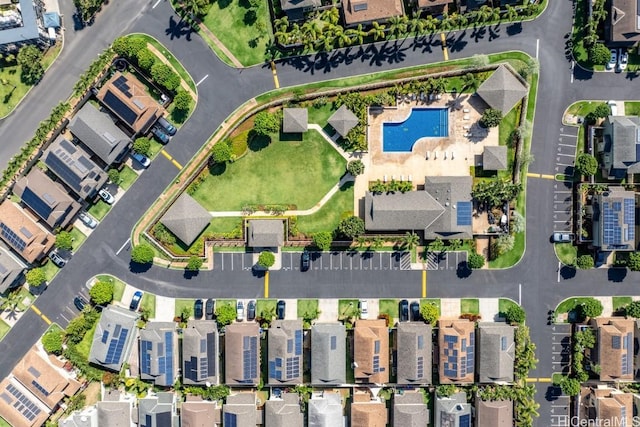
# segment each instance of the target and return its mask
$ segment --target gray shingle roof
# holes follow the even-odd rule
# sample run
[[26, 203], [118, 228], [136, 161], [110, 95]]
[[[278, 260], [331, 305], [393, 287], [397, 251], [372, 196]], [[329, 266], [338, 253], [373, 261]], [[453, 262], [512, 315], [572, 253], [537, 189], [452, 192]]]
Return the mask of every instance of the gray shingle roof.
[[429, 423], [429, 411], [427, 406], [424, 402], [424, 397], [422, 393], [418, 391], [412, 392], [407, 391], [402, 394], [394, 394], [393, 407], [393, 426], [400, 426], [412, 427], [417, 426], [427, 426]]
[[483, 163], [483, 169], [491, 171], [506, 170], [508, 166], [507, 154], [508, 150], [506, 146], [485, 146], [482, 159]]
[[59, 427], [91, 427], [96, 426], [98, 421], [97, 412], [94, 407], [89, 407], [79, 411], [78, 410], [74, 411], [65, 419], [61, 419], [58, 424]]
[[478, 378], [480, 383], [513, 382], [513, 375], [515, 351], [514, 336], [514, 327], [505, 323], [496, 323], [489, 322], [478, 324], [478, 337], [477, 350], [479, 354], [478, 361]]
[[485, 401], [478, 399], [476, 401], [476, 411], [477, 427], [508, 427], [513, 426], [513, 402], [509, 400]]
[[210, 427], [221, 426], [221, 409], [218, 405], [218, 401], [198, 400], [189, 400], [193, 397], [188, 396], [187, 401], [183, 402], [180, 408], [181, 424], [182, 427], [201, 427], [205, 426]]
[[[260, 328], [258, 322], [237, 322], [226, 326], [224, 335], [225, 355], [225, 383], [229, 385], [242, 386], [248, 386], [257, 385], [260, 380]], [[244, 355], [249, 352], [252, 339], [255, 339], [257, 354], [254, 366], [248, 366], [239, 362], [243, 360]], [[244, 372], [246, 368], [249, 372]]]
[[20, 0], [20, 13], [22, 20], [22, 25], [13, 28], [0, 30], [0, 45], [15, 43], [20, 43], [26, 41], [40, 38], [41, 27], [41, 23], [35, 10], [35, 6], [33, 0]]
[[434, 426], [437, 427], [460, 427], [460, 417], [467, 415], [471, 416], [471, 405], [466, 402], [466, 392], [458, 392], [449, 397], [436, 397], [435, 407]]
[[284, 228], [283, 221], [275, 219], [273, 220], [248, 220], [248, 247], [278, 247], [283, 245], [284, 241]]
[[308, 402], [308, 427], [331, 427], [343, 425], [344, 413], [341, 400], [341, 396], [338, 392], [324, 391], [321, 396], [313, 396]]
[[265, 426], [276, 427], [302, 427], [304, 422], [298, 395], [297, 393], [282, 393], [281, 399], [270, 399], [265, 402]]
[[[272, 376], [271, 367], [268, 373], [268, 383], [277, 385], [280, 384], [302, 384], [303, 364], [302, 353], [297, 355], [295, 341], [297, 331], [299, 338], [302, 333], [302, 319], [291, 320], [274, 320], [271, 325], [268, 331], [268, 362], [269, 366], [276, 366], [275, 370], [281, 373], [281, 378], [279, 379]], [[287, 368], [286, 364], [286, 363], [297, 363], [298, 369], [298, 375], [292, 374], [291, 378], [287, 378]], [[276, 359], [280, 360], [280, 366], [279, 367]], [[299, 350], [303, 349], [300, 346]]]
[[346, 384], [346, 333], [345, 326], [340, 323], [317, 323], [311, 327], [311, 380], [312, 384], [322, 385], [329, 384]]
[[442, 214], [435, 219], [432, 223], [428, 225], [425, 231], [425, 239], [434, 239], [438, 237], [445, 239], [451, 239], [455, 238], [464, 239], [472, 238], [472, 225], [458, 225], [457, 210], [457, 204], [461, 202], [471, 202], [472, 180], [470, 176], [451, 176], [447, 177], [425, 177], [425, 191], [439, 203], [443, 210]]
[[441, 215], [444, 209], [434, 198], [424, 191], [411, 191], [403, 193], [374, 194], [370, 192], [365, 193], [365, 228], [370, 231], [415, 230], [420, 230], [425, 228]]
[[164, 225], [186, 245], [191, 245], [193, 242], [208, 225], [211, 219], [211, 215], [196, 201], [186, 193], [183, 193], [173, 204], [159, 221]]
[[129, 426], [132, 420], [131, 413], [132, 406], [130, 402], [122, 401], [101, 401], [96, 404], [98, 412], [98, 425], [101, 427], [116, 427]]
[[97, 156], [108, 165], [112, 164], [123, 152], [127, 147], [130, 142], [129, 137], [115, 125], [108, 114], [99, 111], [96, 107], [87, 102], [70, 121], [69, 130]]
[[503, 114], [507, 114], [528, 92], [528, 87], [523, 84], [503, 63], [493, 72], [491, 76], [480, 85], [476, 93], [492, 108], [500, 110]]
[[238, 393], [227, 397], [226, 402], [223, 406], [223, 426], [226, 425], [224, 419], [229, 416], [225, 414], [231, 414], [235, 415], [235, 425], [245, 427], [251, 427], [257, 425], [258, 412], [256, 406], [256, 394], [252, 392], [250, 393]]
[[345, 137], [351, 129], [352, 129], [357, 125], [359, 121], [357, 116], [350, 110], [344, 105], [343, 105], [328, 119], [328, 123], [341, 135], [339, 136]]
[[0, 249], [0, 293], [3, 293], [7, 290], [15, 285], [17, 286], [17, 280], [22, 274], [24, 267], [14, 258], [10, 255], [9, 251], [2, 246]]
[[[113, 305], [109, 305], [103, 310], [94, 334], [89, 358], [89, 362], [99, 365], [104, 368], [120, 373], [123, 363], [128, 359], [136, 334], [136, 322], [138, 317], [135, 312]], [[122, 336], [124, 345], [120, 357], [115, 360], [108, 362], [107, 357], [112, 341], [118, 342]], [[121, 335], [126, 333], [126, 337]]]
[[640, 125], [640, 117], [634, 116], [609, 116], [605, 121], [603, 127], [603, 131], [605, 142], [605, 155], [604, 160], [605, 166], [611, 169], [618, 169], [625, 172], [634, 173], [640, 172], [640, 157], [637, 142], [639, 142], [640, 134], [638, 133]]
[[[140, 374], [140, 379], [153, 381], [155, 385], [168, 387], [173, 386], [179, 367], [179, 359], [178, 338], [175, 329], [175, 323], [171, 322], [149, 322], [144, 329], [140, 330], [140, 349], [139, 353], [141, 373]], [[143, 372], [143, 361], [146, 356], [149, 366], [149, 372]], [[143, 346], [145, 341], [151, 344], [151, 348], [144, 351]]]
[[613, 0], [607, 3], [609, 6], [607, 16], [605, 19], [605, 36], [607, 41], [621, 44], [630, 45], [640, 40], [640, 32], [637, 25], [638, 9], [636, 0]]
[[219, 358], [219, 343], [217, 323], [213, 320], [194, 320], [188, 322], [187, 328], [183, 328], [182, 351], [183, 368], [182, 375], [184, 384], [192, 384], [205, 385], [205, 383], [218, 384]]
[[397, 383], [402, 384], [431, 384], [432, 354], [432, 327], [423, 323], [413, 322], [398, 323], [396, 334], [397, 340]]
[[308, 112], [306, 108], [283, 108], [283, 133], [302, 133], [307, 131], [308, 125]]
[[171, 392], [160, 392], [155, 396], [143, 398], [138, 400], [138, 411], [139, 427], [178, 427], [179, 423], [179, 418], [176, 413], [175, 408], [175, 395]]

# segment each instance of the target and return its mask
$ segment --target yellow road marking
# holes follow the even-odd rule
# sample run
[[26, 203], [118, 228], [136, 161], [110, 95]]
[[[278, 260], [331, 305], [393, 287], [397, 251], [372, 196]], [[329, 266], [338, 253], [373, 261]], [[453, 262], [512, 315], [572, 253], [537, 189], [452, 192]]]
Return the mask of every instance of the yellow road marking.
[[537, 382], [542, 383], [552, 383], [551, 378], [545, 377], [539, 377], [537, 378], [528, 378], [525, 380], [529, 383]]
[[169, 155], [164, 149], [160, 151], [162, 152], [161, 153], [170, 161], [173, 159], [171, 155]]
[[32, 310], [33, 310], [39, 315], [41, 315], [42, 314], [40, 310], [34, 305], [33, 304], [30, 306]]
[[553, 180], [555, 180], [555, 177], [552, 175], [536, 173], [527, 172], [527, 177], [538, 178]]
[[446, 45], [446, 38], [444, 33], [441, 33], [442, 49], [443, 47], [444, 60], [447, 61], [449, 60], [448, 53], [448, 49]]
[[540, 177], [544, 179], [554, 180], [556, 178], [552, 175], [541, 174]]
[[526, 381], [526, 382], [530, 383], [528, 382], [537, 382], [538, 379], [536, 378], [527, 378]]
[[422, 298], [426, 298], [427, 294], [427, 272], [428, 271], [424, 270], [422, 272]]
[[264, 286], [264, 298], [268, 298], [269, 296], [269, 271], [266, 271], [265, 275]]
[[277, 76], [276, 67], [274, 61], [271, 61], [271, 67], [275, 85], [275, 88], [278, 89], [280, 88], [279, 81]]
[[182, 169], [182, 165], [174, 159], [170, 161], [179, 169]]
[[51, 325], [52, 322], [44, 315], [41, 315], [41, 318], [49, 325]]

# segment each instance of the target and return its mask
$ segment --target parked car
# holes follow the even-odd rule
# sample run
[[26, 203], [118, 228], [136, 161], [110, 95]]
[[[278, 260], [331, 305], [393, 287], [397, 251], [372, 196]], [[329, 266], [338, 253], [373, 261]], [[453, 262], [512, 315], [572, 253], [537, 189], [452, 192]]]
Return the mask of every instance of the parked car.
[[48, 256], [53, 263], [58, 267], [61, 268], [65, 266], [67, 261], [63, 258], [54, 250], [49, 253]]
[[160, 127], [158, 126], [153, 126], [151, 130], [152, 134], [163, 144], [165, 144], [169, 143], [170, 139], [169, 135]]
[[409, 320], [409, 305], [408, 300], [404, 299], [400, 301], [399, 308], [399, 318], [400, 322], [405, 322]]
[[307, 271], [310, 267], [310, 256], [309, 252], [305, 251], [304, 251], [301, 256], [301, 271]]
[[556, 232], [557, 233], [553, 233], [553, 242], [556, 243], [569, 243], [573, 240], [572, 235], [568, 233], [564, 233]]
[[203, 316], [203, 301], [200, 299], [196, 299], [194, 303], [194, 318], [197, 319], [201, 319]]
[[158, 125], [164, 129], [168, 135], [173, 136], [177, 131], [176, 127], [163, 117], [160, 117], [157, 121], [157, 125]]
[[86, 226], [92, 229], [96, 227], [98, 224], [97, 220], [96, 220], [87, 213], [85, 212], [81, 212], [78, 217], [81, 222]]
[[256, 305], [255, 301], [251, 300], [247, 305], [247, 320], [251, 321], [255, 320], [256, 312]]
[[367, 319], [368, 317], [368, 301], [365, 299], [360, 299], [359, 302], [360, 318], [363, 319]]
[[277, 319], [281, 320], [285, 318], [285, 312], [286, 304], [284, 300], [279, 300], [277, 303], [276, 309], [276, 313]]
[[628, 65], [628, 53], [625, 48], [621, 48], [619, 52], [618, 59], [616, 67], [616, 71], [619, 72], [625, 71]]
[[610, 55], [611, 53], [610, 60], [606, 65], [606, 69], [608, 70], [612, 70], [616, 65], [617, 61], [617, 49], [610, 49]]
[[151, 163], [150, 159], [142, 154], [138, 153], [132, 153], [132, 158], [142, 165], [146, 169], [150, 164]]
[[415, 301], [410, 304], [411, 320], [414, 321], [419, 321], [421, 320], [420, 307], [420, 303], [417, 301]]
[[243, 321], [245, 317], [245, 314], [244, 305], [242, 301], [238, 301], [237, 303], [236, 310], [236, 317], [238, 321]]
[[613, 116], [617, 116], [617, 102], [613, 100], [609, 100], [608, 102], [607, 100], [607, 105], [609, 105], [611, 111], [611, 115]]
[[79, 311], [83, 311], [84, 309], [88, 304], [88, 302], [81, 296], [76, 296], [74, 299], [74, 305]]
[[102, 200], [106, 203], [110, 205], [114, 203], [115, 201], [115, 197], [107, 190], [103, 188], [104, 189], [99, 190], [99, 195]]
[[215, 308], [215, 300], [210, 298], [206, 300], [205, 309], [205, 316], [207, 320], [212, 320], [214, 316]]
[[138, 309], [139, 304], [143, 295], [143, 291], [136, 291], [133, 295], [129, 308], [134, 311]]

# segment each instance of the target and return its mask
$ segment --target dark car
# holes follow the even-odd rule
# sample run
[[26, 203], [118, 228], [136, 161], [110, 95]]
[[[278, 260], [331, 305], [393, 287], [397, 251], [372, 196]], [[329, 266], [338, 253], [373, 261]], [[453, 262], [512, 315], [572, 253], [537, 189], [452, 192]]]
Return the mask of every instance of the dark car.
[[85, 307], [86, 305], [87, 307], [88, 303], [84, 298], [80, 296], [76, 296], [74, 299], [74, 305], [79, 311], [83, 311]]
[[306, 271], [309, 269], [310, 265], [310, 256], [309, 252], [305, 251], [304, 251], [301, 256], [301, 269], [302, 271]]
[[276, 312], [277, 319], [282, 320], [284, 319], [285, 315], [285, 309], [286, 305], [285, 301], [281, 300], [280, 299], [277, 303]]
[[399, 318], [400, 322], [405, 322], [409, 320], [409, 304], [407, 300], [401, 300], [400, 304], [399, 305]]
[[215, 300], [211, 299], [207, 299], [205, 306], [205, 315], [207, 320], [209, 320], [213, 319], [214, 315], [215, 307]]
[[251, 321], [255, 320], [256, 310], [256, 306], [255, 301], [252, 300], [248, 303], [247, 308], [247, 320]]
[[158, 126], [154, 126], [151, 130], [152, 134], [163, 144], [165, 144], [169, 143], [170, 138], [168, 134], [162, 128]]
[[201, 319], [203, 316], [203, 302], [201, 299], [197, 299], [194, 304], [194, 315], [195, 319]]
[[176, 127], [163, 117], [161, 117], [157, 120], [157, 124], [161, 127], [171, 136], [175, 135], [177, 131]]
[[411, 316], [411, 320], [414, 321], [419, 321], [421, 320], [420, 307], [420, 303], [416, 301], [413, 301], [410, 306]]
[[142, 291], [136, 291], [133, 296], [129, 308], [132, 310], [137, 310], [143, 294]]

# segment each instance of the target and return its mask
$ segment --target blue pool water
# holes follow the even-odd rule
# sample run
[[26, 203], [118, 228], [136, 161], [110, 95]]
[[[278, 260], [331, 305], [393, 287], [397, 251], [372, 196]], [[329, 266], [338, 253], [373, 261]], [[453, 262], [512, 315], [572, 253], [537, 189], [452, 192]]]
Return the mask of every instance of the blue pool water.
[[425, 137], [448, 137], [448, 108], [413, 108], [409, 117], [404, 122], [387, 122], [383, 123], [383, 152], [411, 152], [414, 144], [418, 139]]

